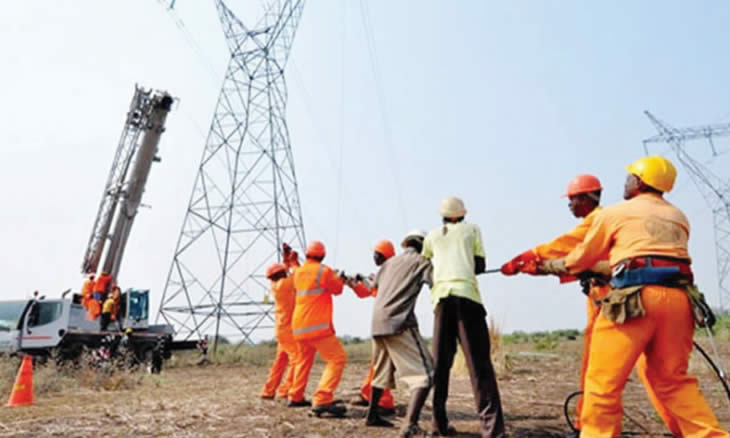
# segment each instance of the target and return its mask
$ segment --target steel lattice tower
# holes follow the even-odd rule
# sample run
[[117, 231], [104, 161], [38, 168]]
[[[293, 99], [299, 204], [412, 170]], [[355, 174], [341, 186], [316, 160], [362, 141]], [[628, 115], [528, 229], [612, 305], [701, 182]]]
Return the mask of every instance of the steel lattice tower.
[[272, 263], [281, 260], [281, 243], [286, 242], [301, 253], [305, 240], [298, 189], [285, 113], [287, 97], [284, 69], [302, 12], [304, 0], [275, 0], [268, 2], [266, 12], [253, 29], [243, 24], [221, 0], [214, 0], [231, 56], [203, 152], [201, 162], [162, 297], [158, 317], [175, 327], [177, 336], [186, 338], [211, 334], [243, 338], [241, 342], [253, 342], [251, 335], [257, 329], [272, 328], [273, 309], [267, 298], [268, 282], [264, 276], [265, 269]]
[[730, 124], [718, 124], [676, 129], [659, 120], [649, 112], [644, 112], [657, 129], [659, 134], [644, 141], [644, 151], [648, 154], [647, 143], [666, 143], [670, 145], [673, 151], [712, 211], [714, 226], [719, 299], [721, 308], [726, 310], [726, 306], [730, 301], [730, 182], [716, 175], [708, 168], [696, 160], [689, 154], [684, 146], [685, 141], [697, 139], [707, 139], [712, 150], [713, 157], [717, 154], [712, 138], [730, 135]]

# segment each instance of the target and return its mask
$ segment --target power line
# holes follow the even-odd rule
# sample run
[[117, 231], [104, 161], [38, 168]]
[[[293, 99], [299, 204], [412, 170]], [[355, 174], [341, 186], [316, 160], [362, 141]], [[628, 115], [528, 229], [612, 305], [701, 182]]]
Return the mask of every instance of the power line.
[[369, 9], [365, 0], [360, 0], [360, 9], [370, 61], [371, 68], [375, 83], [377, 99], [380, 109], [380, 113], [383, 125], [384, 135], [386, 145], [391, 155], [390, 160], [395, 186], [394, 188], [401, 213], [402, 227], [404, 230], [408, 224], [407, 214], [403, 198], [399, 172], [400, 165], [396, 149], [392, 140], [392, 133], [388, 115], [385, 95], [379, 72], [379, 65], [375, 42], [370, 19]]
[[340, 133], [338, 155], [339, 160], [337, 168], [337, 193], [334, 252], [333, 263], [338, 263], [339, 247], [339, 240], [343, 194], [344, 190], [342, 180], [342, 173], [344, 164], [343, 159], [343, 153], [345, 138], [345, 104], [346, 100], [345, 91], [346, 42], [347, 32], [347, 2], [342, 2], [343, 7], [342, 11], [341, 50], [341, 70], [340, 87], [341, 91], [340, 100]]

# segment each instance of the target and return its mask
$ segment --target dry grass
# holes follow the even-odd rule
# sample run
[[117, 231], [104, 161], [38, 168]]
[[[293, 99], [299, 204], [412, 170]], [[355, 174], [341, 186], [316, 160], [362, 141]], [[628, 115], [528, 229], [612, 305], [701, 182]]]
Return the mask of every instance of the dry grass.
[[[276, 345], [272, 343], [266, 343], [254, 346], [248, 345], [220, 345], [216, 354], [209, 352], [209, 361], [218, 365], [247, 365], [268, 367], [276, 353]], [[345, 343], [344, 348], [347, 354], [348, 363], [370, 364], [372, 346], [370, 340], [357, 342]], [[181, 368], [206, 364], [197, 351], [175, 353], [164, 365], [164, 369]], [[322, 364], [321, 358], [317, 356], [315, 363]]]
[[[69, 364], [56, 365], [52, 361], [44, 364], [36, 363], [33, 370], [33, 389], [36, 396], [41, 396], [60, 393], [80, 388], [95, 390], [113, 391], [130, 390], [144, 384], [155, 380], [155, 376], [148, 375], [142, 367], [135, 370], [117, 367], [114, 363], [104, 368], [98, 368], [87, 364], [80, 366], [73, 366]], [[16, 378], [21, 362], [20, 358], [1, 358], [0, 363], [0, 394], [10, 394]]]
[[[98, 373], [89, 380], [75, 372], [65, 375], [59, 370], [60, 380], [53, 376], [53, 367], [37, 367], [35, 374], [38, 389], [42, 378], [48, 378], [42, 393], [37, 390], [35, 406], [0, 410], [0, 436], [32, 437], [36, 436], [123, 437], [131, 436], [182, 437], [238, 436], [243, 437], [328, 437], [332, 436], [386, 438], [394, 436], [393, 429], [365, 428], [364, 421], [366, 408], [348, 404], [348, 417], [336, 420], [309, 416], [309, 409], [289, 409], [283, 400], [261, 400], [258, 396], [275, 353], [271, 346], [227, 352], [228, 363], [195, 366], [198, 356], [194, 354], [178, 355], [166, 364], [161, 375], [132, 374], [131, 386], [125, 386], [123, 375]], [[582, 339], [562, 340], [551, 353], [540, 350], [533, 339], [507, 343], [503, 338], [494, 352], [508, 435], [519, 438], [558, 437], [568, 432], [562, 413], [562, 404], [565, 397], [577, 388]], [[644, 389], [633, 373], [623, 394], [626, 413], [643, 426], [627, 420], [624, 430], [657, 437], [665, 431], [648, 403]], [[478, 416], [475, 412], [471, 385], [467, 377], [452, 378], [449, 390], [448, 409], [450, 421], [465, 436], [478, 436]], [[370, 341], [345, 345], [349, 359], [335, 397], [347, 400], [355, 397], [368, 370]], [[700, 380], [700, 387], [724, 427], [730, 424], [730, 413], [724, 393], [702, 362], [692, 365]], [[406, 387], [398, 386], [394, 392], [399, 414], [394, 419], [398, 427], [404, 424], [403, 412], [410, 395]], [[17, 372], [18, 361], [0, 361], [0, 384], [7, 388]], [[318, 361], [310, 376], [306, 397], [311, 399], [322, 373], [322, 364]], [[428, 430], [432, 413], [429, 399], [421, 416], [421, 426]], [[730, 342], [722, 341], [720, 345], [722, 357], [730, 357]], [[498, 361], [509, 359], [512, 368], [509, 372], [499, 370]], [[500, 327], [490, 320], [490, 331], [496, 336]], [[177, 363], [175, 368], [167, 367], [170, 362]]]

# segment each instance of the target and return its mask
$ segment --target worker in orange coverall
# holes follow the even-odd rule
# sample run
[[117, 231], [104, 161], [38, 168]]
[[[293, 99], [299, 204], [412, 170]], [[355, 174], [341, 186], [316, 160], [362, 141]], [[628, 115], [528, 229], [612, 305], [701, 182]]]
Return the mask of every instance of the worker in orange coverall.
[[[514, 275], [521, 272], [533, 275], [540, 275], [537, 271], [537, 265], [546, 260], [564, 257], [583, 241], [597, 214], [601, 211], [600, 202], [602, 187], [598, 178], [592, 175], [584, 174], [577, 176], [570, 181], [564, 196], [569, 198], [569, 208], [575, 217], [583, 219], [575, 228], [551, 241], [524, 252], [502, 266], [501, 270], [504, 275]], [[591, 342], [591, 333], [600, 309], [596, 303], [605, 297], [611, 288], [597, 276], [586, 276], [580, 281], [587, 298], [587, 321], [584, 333], [584, 346], [580, 370], [580, 390], [584, 391], [585, 379]], [[679, 434], [679, 428], [654, 393], [646, 377], [646, 358], [642, 355], [637, 364], [637, 374], [644, 385], [651, 402], [666, 425], [675, 436]], [[579, 430], [571, 436], [577, 436], [581, 428], [580, 421], [583, 400], [582, 396], [577, 400], [575, 429]], [[610, 272], [607, 272], [609, 254], [605, 253], [593, 270], [600, 271], [610, 276]], [[572, 281], [574, 277], [567, 275], [561, 275], [561, 282]]]
[[112, 281], [112, 277], [110, 273], [104, 270], [95, 282], [93, 288], [93, 299], [88, 302], [88, 316], [90, 320], [96, 320], [102, 312], [102, 305], [106, 299], [109, 286]]
[[[377, 243], [374, 249], [373, 258], [375, 265], [379, 267], [387, 260], [395, 255], [395, 250], [391, 241], [384, 240]], [[362, 385], [360, 390], [359, 399], [354, 404], [365, 406], [369, 405], [372, 389], [372, 382], [374, 375], [374, 362], [371, 360], [368, 374]], [[346, 284], [353, 289], [357, 296], [361, 298], [373, 297], [377, 294], [377, 289], [373, 287], [372, 282], [368, 284], [364, 281], [349, 280]], [[395, 415], [395, 405], [392, 393], [389, 389], [385, 389], [379, 401], [380, 415]]]
[[345, 283], [333, 270], [322, 263], [326, 253], [324, 243], [315, 240], [307, 246], [305, 263], [294, 271], [293, 280], [296, 291], [296, 302], [292, 322], [293, 337], [297, 343], [297, 361], [293, 383], [289, 391], [289, 407], [310, 406], [310, 402], [304, 399], [304, 394], [316, 351], [320, 354], [326, 365], [317, 389], [313, 396], [312, 411], [317, 416], [326, 413], [336, 416], [343, 416], [346, 411], [345, 406], [336, 403], [333, 395], [341, 379], [346, 362], [346, 353], [341, 343], [336, 337], [332, 321], [332, 295], [341, 295]]
[[81, 292], [81, 298], [82, 296], [81, 302], [82, 306], [88, 311], [89, 306], [89, 302], [93, 299], [93, 291], [95, 280], [95, 274], [90, 274], [87, 280], [83, 284]]
[[687, 374], [694, 329], [694, 316], [689, 294], [695, 289], [688, 248], [689, 224], [685, 215], [676, 207], [665, 200], [663, 194], [672, 190], [676, 177], [676, 169], [670, 161], [660, 156], [650, 156], [639, 159], [627, 167], [628, 175], [624, 190], [625, 201], [605, 209], [596, 216], [583, 241], [564, 258], [547, 260], [538, 265], [538, 272], [560, 275], [581, 273], [591, 269], [607, 251], [612, 268], [611, 289], [601, 304], [601, 311], [594, 325], [586, 375], [583, 406], [581, 413], [581, 437], [615, 437], [620, 435], [623, 415], [621, 396], [629, 374], [642, 353], [646, 356], [646, 378], [657, 397], [679, 429], [679, 436], [706, 437], [730, 436], [720, 425], [698, 388], [697, 379]]
[[[277, 341], [277, 349], [275, 359], [270, 370], [269, 376], [260, 394], [261, 399], [273, 399], [278, 387], [278, 396], [286, 399], [294, 377], [296, 346], [292, 332], [291, 322], [295, 304], [296, 296], [292, 277], [287, 275], [287, 267], [283, 264], [277, 263], [270, 266], [266, 272], [266, 278], [271, 281], [271, 291], [275, 301], [275, 333]], [[279, 386], [288, 364], [289, 370], [284, 383]]]
[[[289, 390], [293, 381], [297, 355], [297, 349], [292, 332], [291, 325], [296, 297], [296, 292], [291, 274], [295, 268], [299, 266], [298, 255], [287, 243], [283, 243], [283, 263], [275, 263], [266, 270], [266, 278], [271, 281], [271, 291], [275, 301], [275, 334], [277, 341], [277, 348], [276, 355], [267, 380], [259, 396], [263, 399], [273, 399], [276, 392], [282, 398], [287, 398]], [[289, 368], [284, 384], [280, 385], [283, 376], [288, 364]]]

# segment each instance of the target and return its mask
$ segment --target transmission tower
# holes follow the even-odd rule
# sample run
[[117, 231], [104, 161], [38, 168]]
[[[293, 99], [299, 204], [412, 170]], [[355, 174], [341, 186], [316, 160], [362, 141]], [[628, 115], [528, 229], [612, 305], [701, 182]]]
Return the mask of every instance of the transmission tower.
[[281, 243], [288, 243], [301, 254], [305, 241], [298, 189], [285, 113], [287, 97], [284, 69], [302, 12], [304, 0], [276, 0], [268, 2], [265, 14], [253, 29], [245, 26], [221, 0], [214, 0], [231, 56], [203, 152], [199, 169], [163, 293], [158, 317], [175, 326], [177, 336], [187, 338], [215, 333], [214, 350], [219, 336], [240, 338], [241, 342], [253, 343], [252, 332], [273, 327], [273, 306], [268, 299], [268, 281], [264, 276], [265, 269], [272, 263], [281, 260]]
[[665, 143], [669, 144], [680, 162], [705, 200], [713, 214], [718, 284], [718, 291], [721, 309], [725, 309], [726, 304], [730, 302], [730, 182], [721, 178], [691, 156], [683, 145], [686, 141], [698, 139], [707, 139], [714, 157], [718, 155], [713, 141], [713, 137], [730, 136], [730, 124], [718, 124], [676, 129], [661, 121], [648, 111], [644, 111], [646, 115], [657, 129], [659, 134], [643, 141], [645, 151], [648, 155], [648, 143]]

